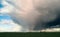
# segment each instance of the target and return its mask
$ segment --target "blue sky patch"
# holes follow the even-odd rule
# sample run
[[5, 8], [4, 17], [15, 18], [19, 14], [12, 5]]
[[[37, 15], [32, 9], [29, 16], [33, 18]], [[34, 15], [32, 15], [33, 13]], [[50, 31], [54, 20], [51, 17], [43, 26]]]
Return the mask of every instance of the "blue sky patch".
[[0, 14], [0, 20], [4, 19], [9, 20], [12, 18], [7, 14]]

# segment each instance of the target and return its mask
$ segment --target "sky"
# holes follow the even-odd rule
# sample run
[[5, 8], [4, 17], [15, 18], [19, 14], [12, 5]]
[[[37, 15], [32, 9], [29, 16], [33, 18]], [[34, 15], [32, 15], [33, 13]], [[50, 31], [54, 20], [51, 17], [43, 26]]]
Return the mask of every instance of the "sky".
[[11, 17], [9, 15], [5, 14], [1, 13], [3, 14], [0, 14], [0, 32], [17, 32], [21, 30], [21, 26], [20, 26], [12, 21]]
[[17, 32], [21, 31], [21, 29], [22, 27], [15, 23], [14, 22], [13, 20], [12, 22], [11, 16], [8, 15], [8, 13], [12, 12], [12, 11], [14, 7], [10, 4], [4, 0], [2, 1], [0, 0], [0, 32]]

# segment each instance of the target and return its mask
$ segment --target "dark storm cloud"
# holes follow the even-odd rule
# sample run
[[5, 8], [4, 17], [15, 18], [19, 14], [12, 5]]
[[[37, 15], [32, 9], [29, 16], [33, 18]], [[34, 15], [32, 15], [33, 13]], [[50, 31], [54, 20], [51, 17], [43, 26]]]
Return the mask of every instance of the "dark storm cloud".
[[53, 26], [57, 27], [55, 26], [60, 24], [60, 16], [59, 18], [60, 14], [59, 15], [60, 11], [60, 3], [59, 5], [60, 1], [58, 0], [45, 0], [45, 4], [44, 2], [41, 4], [35, 5], [36, 10], [40, 12], [42, 15], [41, 15], [36, 23], [37, 23], [35, 28], [34, 29], [34, 30], [38, 30], [42, 29], [49, 28], [52, 26]]
[[[20, 7], [25, 11], [15, 11], [18, 13], [12, 13], [10, 14], [13, 20], [17, 23], [19, 24], [24, 22], [20, 22], [20, 18], [25, 19], [23, 20], [28, 22], [27, 23], [28, 23], [29, 20], [29, 24], [28, 24], [33, 30], [34, 27], [34, 30], [38, 30], [47, 28], [48, 26], [48, 28], [52, 26], [54, 26], [60, 24], [59, 21], [60, 23], [60, 16], [59, 18], [60, 14], [60, 3], [59, 5], [60, 1], [60, 0], [34, 0], [32, 3], [32, 0], [27, 0], [25, 1], [23, 0], [21, 4], [23, 3], [24, 4]], [[29, 25], [30, 23], [31, 25], [35, 24], [34, 25], [33, 27]], [[18, 6], [21, 6], [19, 4], [18, 2]], [[24, 24], [25, 26], [26, 22], [25, 24]], [[11, 15], [11, 14], [12, 14], [13, 15]], [[26, 26], [27, 26], [28, 25], [26, 25]]]

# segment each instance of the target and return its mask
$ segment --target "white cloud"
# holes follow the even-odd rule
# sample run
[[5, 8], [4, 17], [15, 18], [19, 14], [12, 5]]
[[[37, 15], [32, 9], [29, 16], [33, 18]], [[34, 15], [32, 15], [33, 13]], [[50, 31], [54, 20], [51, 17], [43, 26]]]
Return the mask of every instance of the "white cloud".
[[17, 32], [21, 31], [22, 27], [20, 25], [16, 24], [11, 20], [3, 20], [1, 21], [0, 22], [0, 32]]
[[3, 0], [2, 4], [4, 7], [0, 9], [0, 13], [10, 13], [14, 8], [12, 5], [7, 2]]
[[[19, 25], [15, 23], [11, 20], [2, 19], [1, 17], [0, 22], [0, 32], [16, 32], [14, 31], [18, 32], [22, 30], [22, 26]], [[2, 13], [2, 14], [7, 13], [12, 13], [10, 12], [14, 11], [14, 7], [10, 4], [8, 3], [4, 0], [3, 1], [3, 3], [2, 4], [6, 7], [4, 7], [0, 9], [0, 13]], [[5, 16], [3, 15], [2, 15], [0, 14], [0, 16]]]
[[[0, 32], [17, 32], [21, 31], [22, 28], [23, 27], [15, 23], [11, 20], [7, 20], [2, 18], [0, 18]], [[4, 13], [7, 14], [5, 13], [9, 13], [13, 11], [14, 9], [14, 7], [10, 4], [4, 0], [2, 0], [2, 5], [3, 3], [4, 7], [0, 9], [0, 13], [3, 13], [1, 14], [0, 15], [0, 16], [4, 17]], [[3, 14], [3, 15], [2, 16], [2, 14]]]

